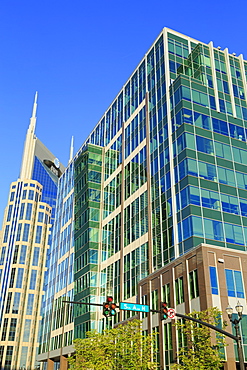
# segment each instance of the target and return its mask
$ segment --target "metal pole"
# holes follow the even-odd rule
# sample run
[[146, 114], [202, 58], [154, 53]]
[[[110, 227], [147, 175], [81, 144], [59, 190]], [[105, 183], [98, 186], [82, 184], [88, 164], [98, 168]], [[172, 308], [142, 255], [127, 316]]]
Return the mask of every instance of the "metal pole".
[[239, 329], [239, 320], [234, 321], [234, 322], [237, 340], [236, 339], [237, 345], [238, 354], [239, 360], [240, 370], [245, 370], [244, 360], [242, 344], [241, 337]]

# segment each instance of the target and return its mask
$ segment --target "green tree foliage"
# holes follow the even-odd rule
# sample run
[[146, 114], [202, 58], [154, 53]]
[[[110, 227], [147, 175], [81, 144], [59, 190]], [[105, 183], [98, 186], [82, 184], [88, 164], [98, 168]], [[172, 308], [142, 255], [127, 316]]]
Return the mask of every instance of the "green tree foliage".
[[154, 344], [155, 338], [153, 334], [143, 335], [141, 321], [135, 320], [124, 325], [120, 325], [114, 329], [106, 330], [101, 334], [95, 331], [88, 332], [86, 339], [76, 339], [74, 342], [75, 349], [76, 351], [74, 356], [69, 358], [70, 369], [75, 370], [102, 370], [108, 368], [108, 369], [125, 370], [157, 370], [157, 364], [151, 360], [154, 353]]
[[[172, 368], [178, 370], [218, 370], [222, 369], [223, 364], [225, 340], [223, 335], [195, 322], [187, 320], [178, 320], [175, 325], [178, 331], [179, 345], [178, 359], [179, 363], [172, 366]], [[187, 316], [196, 318], [213, 325], [221, 327], [221, 312], [215, 307], [204, 311], [198, 312], [195, 311]]]

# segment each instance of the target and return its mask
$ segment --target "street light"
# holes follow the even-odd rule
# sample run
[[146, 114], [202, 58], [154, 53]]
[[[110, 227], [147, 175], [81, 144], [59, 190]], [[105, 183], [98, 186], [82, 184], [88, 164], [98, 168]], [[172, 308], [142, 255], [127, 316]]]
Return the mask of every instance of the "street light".
[[240, 303], [239, 300], [235, 308], [238, 314], [239, 319], [232, 319], [233, 309], [230, 305], [226, 308], [226, 311], [228, 315], [229, 319], [234, 325], [237, 339], [236, 338], [238, 354], [239, 360], [240, 370], [245, 370], [245, 369], [242, 344], [241, 337], [239, 329], [239, 323], [242, 318], [243, 307]]

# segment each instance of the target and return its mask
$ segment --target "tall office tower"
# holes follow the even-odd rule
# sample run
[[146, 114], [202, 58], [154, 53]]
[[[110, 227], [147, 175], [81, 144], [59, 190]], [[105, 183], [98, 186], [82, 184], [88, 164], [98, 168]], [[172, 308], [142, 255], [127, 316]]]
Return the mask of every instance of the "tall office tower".
[[36, 92], [32, 115], [26, 137], [20, 175], [17, 181], [11, 184], [8, 202], [4, 217], [2, 230], [0, 258], [1, 289], [0, 294], [0, 369], [34, 369], [38, 345], [38, 331], [41, 318], [40, 314], [42, 297], [44, 289], [47, 259], [49, 249], [51, 228], [53, 223], [56, 200], [58, 179], [64, 168], [54, 156], [35, 135], [37, 100]]
[[42, 316], [42, 322], [39, 343], [39, 361], [49, 361], [53, 364], [49, 358], [58, 360], [56, 366], [64, 361], [66, 356], [73, 351], [73, 332], [74, 328], [73, 313], [73, 306], [63, 304], [63, 300], [73, 301], [74, 297], [74, 240], [73, 235], [74, 205], [74, 166], [72, 160], [72, 150], [69, 164], [59, 180], [55, 220], [53, 229], [50, 253], [51, 257], [48, 271], [47, 286], [43, 303]]
[[[176, 260], [201, 243], [226, 249], [229, 253], [234, 250], [247, 251], [247, 152], [246, 148], [247, 128], [246, 82], [247, 64], [242, 57], [213, 46], [212, 42], [207, 44], [169, 29], [164, 28], [80, 149], [74, 159], [75, 223], [74, 301], [103, 303], [107, 295], [112, 295], [117, 303], [121, 301], [147, 303], [154, 308], [161, 296], [152, 282], [153, 273]], [[74, 305], [74, 338], [84, 337], [87, 330], [103, 328], [104, 322], [101, 310], [92, 306], [78, 306]], [[242, 270], [242, 263], [236, 263], [232, 273], [227, 273], [226, 282], [240, 288], [245, 275]], [[157, 315], [149, 315], [147, 329], [163, 332], [164, 322], [160, 323]], [[138, 281], [149, 276], [149, 288], [142, 296], [138, 295]], [[120, 322], [134, 316], [135, 312], [121, 310], [113, 321]], [[239, 298], [247, 315], [245, 291], [241, 288], [233, 298]], [[58, 359], [53, 353], [46, 352], [50, 370]], [[178, 285], [171, 285], [172, 289], [181, 289], [186, 280], [180, 279]], [[234, 289], [224, 289], [223, 296], [227, 299]], [[199, 295], [203, 301], [206, 289], [199, 286]], [[55, 349], [62, 351], [63, 340], [62, 336]], [[162, 356], [162, 366], [168, 368], [170, 363]], [[178, 309], [188, 311], [192, 306], [180, 306], [176, 303]], [[162, 333], [160, 337], [160, 349], [165, 339]], [[200, 279], [206, 279], [206, 275], [200, 272]], [[182, 273], [189, 274], [192, 270], [184, 269]], [[179, 278], [179, 268], [173, 277]], [[220, 306], [220, 300], [214, 299], [214, 303]], [[63, 329], [60, 325], [59, 336]], [[188, 265], [196, 267], [196, 263]]]

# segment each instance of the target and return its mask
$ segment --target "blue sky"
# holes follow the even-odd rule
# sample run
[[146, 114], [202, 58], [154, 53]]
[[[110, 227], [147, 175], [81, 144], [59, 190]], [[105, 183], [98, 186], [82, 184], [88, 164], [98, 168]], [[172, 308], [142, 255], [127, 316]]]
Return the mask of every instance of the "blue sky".
[[215, 46], [228, 47], [230, 52], [242, 53], [247, 60], [247, 49], [246, 16], [247, 4], [245, 0], [227, 1], [218, 0], [196, 1], [192, 0], [182, 1], [152, 0], [113, 1], [53, 0], [0, 0], [0, 45], [1, 49], [0, 68], [0, 160], [1, 177], [0, 198], [0, 221], [7, 202], [10, 182], [18, 179], [25, 136], [31, 113], [35, 90], [39, 93], [38, 102], [36, 135], [66, 166], [68, 160], [71, 135], [75, 137], [75, 151], [79, 148], [117, 94], [120, 89], [160, 32], [165, 26], [195, 38], [206, 43], [213, 41]]

